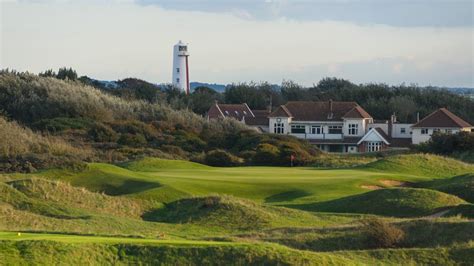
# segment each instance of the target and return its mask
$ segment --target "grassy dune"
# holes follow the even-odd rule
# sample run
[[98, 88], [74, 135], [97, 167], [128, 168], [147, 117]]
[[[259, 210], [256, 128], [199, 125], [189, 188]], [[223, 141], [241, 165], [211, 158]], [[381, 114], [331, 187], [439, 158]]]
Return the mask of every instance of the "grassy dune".
[[[291, 168], [273, 167], [247, 167], [225, 168], [203, 166], [195, 163], [148, 158], [120, 165], [99, 164], [93, 163], [82, 171], [49, 170], [34, 174], [19, 174], [3, 175], [0, 181], [0, 231], [0, 256], [5, 257], [8, 264], [50, 264], [59, 263], [118, 264], [155, 263], [186, 265], [214, 264], [239, 265], [279, 265], [323, 264], [327, 265], [402, 264], [462, 264], [472, 260], [474, 221], [461, 218], [417, 219], [447, 209], [447, 215], [461, 215], [468, 218], [472, 211], [470, 197], [473, 166], [441, 157], [420, 155], [404, 155], [385, 158], [365, 166], [348, 169]], [[404, 232], [405, 236], [395, 249], [373, 250], [367, 241], [367, 232], [361, 229], [363, 218], [380, 216]], [[368, 185], [387, 187], [388, 181], [408, 181], [418, 188], [387, 188], [372, 191], [364, 188]], [[412, 217], [413, 219], [390, 217]]]

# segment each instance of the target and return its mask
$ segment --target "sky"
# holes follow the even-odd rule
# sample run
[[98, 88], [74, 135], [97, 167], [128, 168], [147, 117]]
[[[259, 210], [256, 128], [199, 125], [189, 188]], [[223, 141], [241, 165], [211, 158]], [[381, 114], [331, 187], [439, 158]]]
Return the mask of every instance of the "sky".
[[189, 44], [190, 59], [190, 77], [192, 81], [227, 84], [233, 82], [266, 81], [277, 84], [289, 79], [309, 87], [325, 77], [335, 77], [348, 79], [356, 83], [416, 84], [423, 86], [474, 87], [474, 0], [241, 0], [34, 0], [0, 0], [0, 67], [36, 73], [65, 66], [75, 68], [79, 74], [103, 80], [113, 80], [134, 77], [157, 83], [171, 83], [172, 61], [172, 48], [180, 39]]

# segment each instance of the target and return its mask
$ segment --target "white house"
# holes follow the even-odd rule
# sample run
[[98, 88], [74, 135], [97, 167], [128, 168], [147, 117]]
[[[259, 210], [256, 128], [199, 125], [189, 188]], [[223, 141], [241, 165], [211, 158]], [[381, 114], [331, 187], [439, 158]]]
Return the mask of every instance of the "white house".
[[465, 131], [472, 132], [473, 126], [468, 123], [445, 108], [440, 108], [415, 124], [411, 128], [413, 133], [412, 136], [412, 143], [417, 144], [422, 143], [428, 141], [435, 132], [440, 132], [444, 133], [453, 134], [461, 131]]
[[345, 102], [327, 101], [323, 102], [305, 101], [299, 101], [297, 102], [290, 102], [279, 107], [269, 115], [269, 129], [270, 133], [279, 134], [287, 134], [307, 140], [321, 149], [330, 152], [355, 153], [355, 152], [376, 151], [384, 150], [390, 146], [390, 138], [380, 127], [369, 129], [373, 123], [373, 119], [364, 109], [354, 102]]

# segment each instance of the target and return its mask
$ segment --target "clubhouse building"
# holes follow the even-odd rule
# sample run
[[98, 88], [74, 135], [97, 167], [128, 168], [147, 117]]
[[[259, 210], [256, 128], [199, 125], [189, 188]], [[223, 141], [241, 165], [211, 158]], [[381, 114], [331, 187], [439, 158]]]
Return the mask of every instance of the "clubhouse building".
[[272, 112], [264, 110], [251, 110], [247, 104], [221, 104], [217, 103], [211, 107], [208, 113], [208, 119], [228, 117], [234, 118], [261, 132], [267, 132], [277, 134], [288, 134], [308, 141], [322, 150], [329, 152], [349, 153], [368, 152], [373, 152], [391, 149], [403, 149], [412, 144], [418, 144], [429, 140], [432, 134], [438, 131], [449, 133], [455, 133], [461, 131], [470, 131], [474, 128], [468, 123], [446, 109], [442, 107], [415, 124], [399, 123], [393, 114], [389, 120], [376, 120], [360, 106], [355, 102], [341, 102], [329, 100], [331, 101], [291, 101], [278, 107]]

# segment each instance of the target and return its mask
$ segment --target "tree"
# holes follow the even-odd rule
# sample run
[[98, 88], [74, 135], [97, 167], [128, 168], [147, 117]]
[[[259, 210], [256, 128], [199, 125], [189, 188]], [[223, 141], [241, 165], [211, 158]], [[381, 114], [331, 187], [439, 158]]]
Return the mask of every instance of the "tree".
[[198, 114], [204, 115], [216, 101], [221, 100], [221, 95], [212, 89], [211, 88], [200, 86], [202, 87], [199, 87], [195, 88], [194, 92], [190, 95], [191, 106], [193, 111], [194, 112]]
[[58, 74], [57, 72], [56, 78], [64, 80], [67, 79], [72, 80], [76, 80], [78, 77], [77, 72], [71, 68], [69, 68], [63, 67], [58, 70]]

